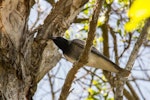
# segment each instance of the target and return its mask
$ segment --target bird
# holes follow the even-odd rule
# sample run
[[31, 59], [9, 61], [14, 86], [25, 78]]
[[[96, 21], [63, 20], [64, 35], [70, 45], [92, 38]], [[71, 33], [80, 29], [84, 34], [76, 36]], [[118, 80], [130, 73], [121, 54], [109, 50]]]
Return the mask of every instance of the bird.
[[[66, 39], [62, 37], [53, 37], [51, 38], [56, 45], [61, 49], [64, 55], [67, 60], [73, 63], [78, 60], [80, 56], [84, 49], [85, 43], [85, 42], [79, 39], [69, 40]], [[86, 66], [88, 66], [92, 67], [97, 68], [111, 72], [117, 73], [121, 73], [125, 72], [128, 76], [129, 72], [129, 71], [122, 68], [113, 62], [108, 58], [99, 52], [96, 48], [92, 46], [91, 51], [89, 54], [88, 64], [87, 62]]]

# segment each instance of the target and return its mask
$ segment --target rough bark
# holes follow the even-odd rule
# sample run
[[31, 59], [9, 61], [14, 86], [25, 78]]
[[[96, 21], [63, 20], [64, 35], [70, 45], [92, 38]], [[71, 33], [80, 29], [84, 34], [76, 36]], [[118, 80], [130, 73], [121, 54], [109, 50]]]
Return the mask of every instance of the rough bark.
[[29, 89], [29, 84], [27, 87], [28, 80], [28, 76], [25, 81], [21, 80], [20, 70], [21, 68], [20, 56], [22, 54], [19, 52], [20, 42], [21, 38], [23, 33], [27, 31], [26, 28], [27, 18], [29, 14], [29, 5], [27, 0], [27, 2], [23, 0], [17, 0], [13, 2], [11, 0], [7, 0], [5, 1], [0, 1], [0, 7], [1, 5], [0, 12], [0, 89], [2, 96], [3, 94], [3, 99], [10, 100], [19, 100], [17, 99], [24, 100], [26, 97], [26, 93], [27, 93]]
[[49, 36], [62, 36], [63, 34], [70, 25], [81, 10], [83, 6], [88, 0], [84, 0], [80, 1], [76, 0], [59, 0], [54, 6], [51, 12], [47, 18], [46, 19], [43, 26], [41, 26], [43, 27], [38, 29], [38, 34], [36, 40], [34, 37], [34, 32], [29, 32], [28, 29], [27, 23], [30, 11], [30, 9], [34, 3], [34, 0], [14, 0], [16, 1], [8, 0], [1, 0], [0, 3], [0, 90], [1, 96], [0, 98], [3, 100], [23, 100], [32, 99], [32, 97], [35, 92], [37, 83], [41, 80], [46, 73], [55, 66], [61, 57], [57, 49], [58, 49], [51, 40], [47, 40]]

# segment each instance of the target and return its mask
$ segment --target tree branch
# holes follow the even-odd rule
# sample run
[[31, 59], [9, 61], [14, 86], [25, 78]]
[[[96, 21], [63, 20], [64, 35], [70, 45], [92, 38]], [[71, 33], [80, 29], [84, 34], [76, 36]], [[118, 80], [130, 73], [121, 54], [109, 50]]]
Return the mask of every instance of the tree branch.
[[138, 95], [131, 84], [131, 82], [130, 84], [128, 80], [127, 85], [130, 90], [132, 94], [135, 99], [136, 100], [140, 100], [139, 96]]
[[55, 0], [47, 0], [53, 7], [55, 4]]
[[91, 22], [90, 20], [90, 26], [89, 24], [90, 28], [89, 26], [88, 39], [87, 37], [85, 48], [78, 61], [74, 63], [73, 67], [69, 72], [67, 75], [66, 80], [62, 89], [61, 96], [60, 94], [60, 99], [58, 100], [66, 100], [66, 99], [69, 94], [69, 90], [73, 81], [75, 77], [75, 75], [80, 68], [85, 65], [88, 61], [88, 57], [91, 47], [93, 43], [93, 40], [95, 36], [96, 27], [98, 18], [99, 16], [100, 10], [102, 7], [103, 1], [105, 0], [97, 0], [96, 3], [96, 4], [92, 18]]
[[[38, 30], [38, 33], [36, 38], [34, 42], [36, 42], [35, 45], [37, 48], [38, 49], [34, 51], [34, 55], [38, 55], [38, 56], [42, 57], [42, 59], [40, 58], [41, 61], [39, 63], [40, 66], [35, 70], [37, 70], [36, 75], [37, 75], [35, 81], [36, 82], [38, 82], [49, 70], [55, 66], [55, 64], [52, 64], [53, 60], [57, 58], [57, 62], [60, 58], [60, 55], [58, 54], [58, 50], [55, 49], [58, 47], [51, 49], [49, 48], [54, 47], [55, 44], [51, 41], [47, 41], [48, 37], [51, 36], [62, 36], [66, 30], [70, 25], [81, 10], [82, 10], [83, 5], [89, 1], [87, 0], [83, 0], [79, 2], [77, 1], [79, 0], [63, 0], [59, 0], [54, 6], [51, 12], [46, 19], [45, 18], [44, 24], [41, 29]], [[41, 45], [44, 45], [47, 44], [47, 50], [43, 50], [42, 50]], [[48, 50], [52, 50], [50, 51], [54, 53], [52, 53], [45, 54], [44, 52], [50, 52]], [[36, 56], [36, 62], [38, 61]], [[42, 52], [40, 53], [37, 51], [41, 51]], [[75, 1], [76, 1], [78, 2], [76, 3]], [[52, 54], [53, 54], [55, 55], [53, 56]], [[37, 64], [34, 65], [37, 66]], [[54, 50], [55, 52], [52, 51]], [[59, 55], [56, 55], [57, 54]], [[47, 57], [44, 57], [45, 56]], [[45, 62], [47, 63], [44, 63]], [[48, 67], [45, 67], [46, 66]]]
[[54, 6], [51, 12], [48, 16], [44, 22], [45, 23], [42, 30], [40, 30], [37, 36], [38, 39], [48, 39], [48, 36], [62, 36], [66, 30], [67, 29], [68, 29], [70, 25], [74, 20], [75, 18], [79, 13], [82, 9], [84, 5], [84, 4], [88, 2], [88, 0], [60, 0], [55, 4], [55, 8]]
[[127, 89], [123, 89], [125, 90], [123, 91], [125, 95], [125, 96], [127, 99], [128, 100], [136, 100], [132, 95]]
[[80, 23], [85, 22], [89, 20], [89, 18], [76, 18], [74, 21], [74, 23]]
[[[132, 51], [127, 64], [125, 69], [130, 70], [131, 71], [136, 58], [138, 54], [140, 48], [144, 40], [145, 40], [148, 33], [148, 32], [150, 25], [150, 19], [148, 19], [145, 24], [145, 26], [144, 26], [140, 35], [136, 43], [135, 44], [135, 45]], [[120, 80], [117, 80], [117, 84], [115, 96], [115, 100], [122, 100], [123, 98], [123, 92], [124, 86], [127, 80], [127, 76], [126, 78], [120, 75], [118, 75], [118, 79]]]

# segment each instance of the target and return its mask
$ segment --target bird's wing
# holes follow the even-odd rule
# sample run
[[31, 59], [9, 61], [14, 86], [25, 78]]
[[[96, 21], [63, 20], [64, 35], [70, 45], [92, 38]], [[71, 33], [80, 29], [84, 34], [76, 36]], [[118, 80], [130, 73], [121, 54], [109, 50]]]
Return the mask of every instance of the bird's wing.
[[79, 57], [83, 50], [85, 42], [78, 39], [74, 39], [74, 40], [68, 42], [70, 42], [69, 51], [64, 54], [67, 59], [72, 62], [74, 62], [79, 59]]
[[[105, 68], [104, 69], [108, 67], [108, 69], [109, 69], [115, 72], [119, 72], [119, 71], [123, 70], [123, 69], [113, 62], [108, 58], [102, 54], [94, 47], [92, 47], [91, 52], [99, 57], [99, 63], [101, 59], [102, 61], [100, 62], [103, 62], [103, 66], [101, 67]], [[102, 63], [100, 64], [102, 65]]]
[[[89, 60], [87, 64], [87, 66], [89, 66], [102, 69], [102, 70], [106, 70], [111, 72], [115, 72], [117, 73], [121, 71], [124, 71], [124, 69], [120, 68], [117, 64], [113, 63], [113, 62], [103, 55], [94, 47], [92, 47], [91, 52], [89, 55]], [[70, 51], [65, 54], [65, 55], [69, 60], [69, 61], [73, 62], [79, 59], [79, 57], [83, 50], [85, 45], [85, 42], [81, 40], [77, 39], [75, 39], [71, 41], [70, 47]]]

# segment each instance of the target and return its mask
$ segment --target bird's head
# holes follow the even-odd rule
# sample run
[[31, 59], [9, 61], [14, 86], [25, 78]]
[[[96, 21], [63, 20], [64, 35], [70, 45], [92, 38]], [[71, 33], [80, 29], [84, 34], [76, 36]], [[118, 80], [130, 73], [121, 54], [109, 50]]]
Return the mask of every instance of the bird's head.
[[64, 52], [62, 53], [65, 53], [69, 51], [70, 41], [69, 41], [66, 39], [62, 37], [53, 37], [52, 39], [57, 46]]

